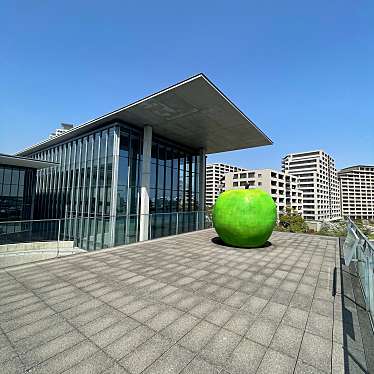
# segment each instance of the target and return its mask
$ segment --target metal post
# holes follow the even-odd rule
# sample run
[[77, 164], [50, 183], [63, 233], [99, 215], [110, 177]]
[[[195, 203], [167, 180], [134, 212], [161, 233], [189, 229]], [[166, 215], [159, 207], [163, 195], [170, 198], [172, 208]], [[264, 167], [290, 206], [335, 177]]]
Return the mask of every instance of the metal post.
[[[200, 149], [199, 156], [199, 204], [198, 211], [204, 212], [205, 210], [205, 206], [206, 184], [206, 154], [205, 149]], [[204, 227], [203, 223], [204, 221], [202, 218], [201, 221], [200, 226], [202, 230]]]
[[179, 221], [178, 216], [179, 218], [179, 214], [180, 213], [176, 212], [176, 236], [178, 233], [179, 225]]
[[59, 255], [60, 240], [61, 226], [61, 219], [59, 219], [58, 222], [58, 233], [57, 248], [57, 255], [56, 257], [60, 256]]

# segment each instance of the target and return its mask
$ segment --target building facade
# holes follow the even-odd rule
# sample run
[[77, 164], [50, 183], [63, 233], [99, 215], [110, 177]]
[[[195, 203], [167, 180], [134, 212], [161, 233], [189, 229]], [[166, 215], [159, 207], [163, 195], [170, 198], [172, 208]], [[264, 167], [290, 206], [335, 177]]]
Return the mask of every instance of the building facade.
[[8, 155], [0, 154], [0, 245], [9, 243], [20, 240], [25, 241], [37, 236], [39, 240], [41, 238], [37, 229], [38, 224], [33, 225], [29, 223], [34, 217], [34, 213], [37, 170], [50, 167], [54, 164], [46, 162]]
[[246, 188], [247, 185], [250, 188], [259, 188], [270, 194], [277, 206], [277, 214], [278, 216], [286, 212], [287, 207], [288, 207], [302, 215], [303, 215], [303, 195], [302, 191], [298, 189], [298, 177], [286, 174], [270, 169], [256, 169], [254, 170], [248, 170], [239, 172], [229, 173], [226, 174], [224, 180], [224, 186], [225, 190]]
[[312, 221], [335, 220], [341, 218], [340, 203], [340, 190], [337, 176], [337, 172], [333, 158], [321, 150], [307, 152], [295, 153], [285, 156], [282, 161], [282, 172], [299, 177], [299, 188], [303, 193], [303, 213], [306, 220]]
[[[58, 163], [58, 166], [40, 171], [37, 182], [35, 216], [39, 218], [64, 218], [64, 239], [76, 239], [78, 247], [90, 250], [105, 248], [110, 246], [131, 243], [139, 240], [140, 211], [143, 133], [121, 123], [114, 123], [108, 127], [30, 155], [34, 158]], [[162, 213], [198, 211], [199, 172], [200, 162], [205, 162], [198, 152], [188, 151], [177, 146], [154, 137], [152, 141], [149, 198], [149, 213], [155, 214], [152, 231], [154, 237], [162, 236], [162, 231], [167, 232], [173, 224], [173, 216]], [[187, 226], [196, 224], [196, 217], [185, 214], [185, 231], [189, 231]]]
[[[35, 216], [39, 218], [62, 219], [62, 240], [74, 240], [75, 245], [86, 250], [95, 250], [203, 228], [205, 224], [205, 166], [206, 154], [270, 144], [270, 140], [203, 75], [199, 74], [120, 109], [66, 131], [61, 134], [26, 149], [17, 154], [59, 164], [37, 173]], [[215, 134], [211, 138], [205, 134]]]
[[36, 181], [36, 174], [38, 169], [49, 168], [52, 164], [45, 162], [40, 162], [25, 158], [2, 154], [0, 154], [0, 222], [12, 221], [29, 220], [33, 218], [34, 205]]
[[338, 174], [340, 184], [341, 204], [341, 209], [343, 217], [349, 217], [353, 219], [361, 219], [374, 220], [374, 165], [358, 165], [345, 168], [339, 171]]
[[221, 163], [216, 163], [212, 164], [206, 164], [206, 206], [213, 206], [220, 193], [224, 191], [224, 178], [226, 173], [234, 172], [239, 171], [245, 171], [246, 169], [235, 166], [230, 165]]

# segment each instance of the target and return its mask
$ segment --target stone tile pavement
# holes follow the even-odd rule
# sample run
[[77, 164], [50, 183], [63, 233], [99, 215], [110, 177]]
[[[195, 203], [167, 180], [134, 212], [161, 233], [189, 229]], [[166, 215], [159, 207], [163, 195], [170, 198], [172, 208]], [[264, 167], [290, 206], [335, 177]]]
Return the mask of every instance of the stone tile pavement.
[[[89, 254], [78, 255], [22, 267], [10, 268], [0, 272], [0, 373], [129, 373], [133, 374], [174, 373], [192, 374], [217, 373], [225, 374], [254, 373], [366, 373], [367, 369], [353, 294], [344, 299], [340, 292], [340, 258], [338, 242], [333, 238], [299, 234], [274, 233], [270, 239], [271, 245], [260, 249], [236, 249], [224, 246], [217, 240], [214, 229], [145, 242]], [[337, 296], [332, 296], [333, 271], [337, 265]]]

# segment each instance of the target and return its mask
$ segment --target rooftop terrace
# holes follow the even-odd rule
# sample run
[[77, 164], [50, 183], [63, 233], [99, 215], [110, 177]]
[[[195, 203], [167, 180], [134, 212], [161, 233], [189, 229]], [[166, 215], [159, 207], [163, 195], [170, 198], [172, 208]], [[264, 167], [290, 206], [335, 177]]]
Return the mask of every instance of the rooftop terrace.
[[[235, 249], [224, 246], [216, 238], [214, 229], [197, 232], [151, 241], [19, 267], [9, 268], [0, 272], [0, 373], [22, 373], [26, 371], [34, 373], [189, 373], [232, 373], [368, 373], [362, 338], [364, 331], [360, 331], [360, 307], [353, 291], [351, 275], [344, 268], [341, 274], [339, 245], [337, 239], [304, 234], [274, 233], [270, 240], [271, 245], [258, 249]], [[338, 267], [336, 297], [332, 297], [334, 266]]]

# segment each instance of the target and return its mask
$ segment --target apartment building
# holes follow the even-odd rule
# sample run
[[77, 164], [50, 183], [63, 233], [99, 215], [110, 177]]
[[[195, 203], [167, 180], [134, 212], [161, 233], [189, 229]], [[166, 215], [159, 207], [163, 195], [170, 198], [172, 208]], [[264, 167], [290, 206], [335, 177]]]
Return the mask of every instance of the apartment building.
[[303, 193], [303, 213], [306, 220], [314, 221], [333, 220], [341, 218], [340, 199], [340, 191], [336, 168], [334, 159], [322, 150], [288, 154], [282, 159], [282, 172], [299, 177], [299, 188]]
[[302, 191], [298, 189], [298, 178], [281, 172], [269, 169], [257, 169], [238, 172], [232, 172], [225, 175], [224, 182], [224, 190], [237, 189], [244, 189], [247, 185], [251, 188], [260, 188], [271, 195], [277, 206], [277, 212], [278, 216], [286, 211], [286, 207], [290, 207], [303, 216], [303, 195]]
[[345, 168], [339, 171], [338, 176], [340, 184], [341, 204], [341, 209], [343, 217], [350, 217], [353, 219], [374, 219], [374, 166], [360, 165]]
[[212, 206], [215, 202], [220, 193], [223, 192], [223, 187], [224, 177], [226, 173], [234, 172], [239, 171], [245, 171], [246, 169], [235, 166], [230, 165], [221, 163], [215, 163], [211, 164], [206, 164], [206, 206]]

